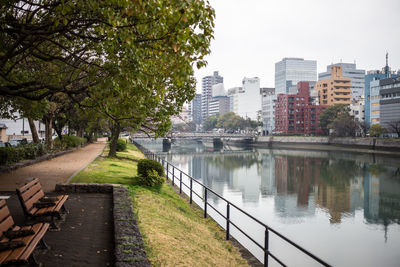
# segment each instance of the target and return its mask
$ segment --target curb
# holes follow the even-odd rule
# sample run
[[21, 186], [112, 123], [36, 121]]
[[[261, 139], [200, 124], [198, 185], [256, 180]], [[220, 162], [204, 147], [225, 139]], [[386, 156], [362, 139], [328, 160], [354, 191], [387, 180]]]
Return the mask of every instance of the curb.
[[133, 266], [138, 267], [150, 267], [150, 264], [147, 258], [144, 247], [143, 240], [133, 213], [132, 205], [127, 188], [118, 185], [104, 184], [84, 184], [75, 183], [71, 184], [56, 184], [55, 192], [66, 193], [113, 193], [113, 211], [114, 233], [114, 253], [115, 259], [114, 266], [119, 267], [129, 267]]

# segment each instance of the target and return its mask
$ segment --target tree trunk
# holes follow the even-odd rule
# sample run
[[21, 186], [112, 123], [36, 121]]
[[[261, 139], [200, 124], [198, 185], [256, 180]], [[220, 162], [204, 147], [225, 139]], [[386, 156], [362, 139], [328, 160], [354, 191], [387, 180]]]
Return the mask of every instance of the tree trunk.
[[59, 127], [59, 124], [58, 126], [55, 122], [53, 125], [54, 127], [55, 132], [56, 130], [57, 136], [58, 136], [61, 141], [62, 139], [62, 128], [64, 127]]
[[94, 132], [92, 131], [90, 131], [88, 137], [88, 143], [92, 143], [94, 140]]
[[53, 115], [51, 114], [47, 114], [44, 116], [45, 126], [45, 135], [46, 147], [47, 149], [51, 149], [52, 147], [52, 125]]
[[108, 156], [111, 157], [116, 157], [116, 152], [117, 142], [119, 137], [120, 131], [120, 125], [118, 122], [114, 124], [112, 128], [112, 133], [111, 137], [110, 148]]
[[84, 137], [84, 129], [81, 127], [79, 127], [77, 132], [77, 136], [80, 137]]
[[28, 118], [28, 121], [32, 135], [33, 143], [37, 143], [36, 144], [40, 143], [40, 142], [36, 128], [36, 127], [32, 118]]

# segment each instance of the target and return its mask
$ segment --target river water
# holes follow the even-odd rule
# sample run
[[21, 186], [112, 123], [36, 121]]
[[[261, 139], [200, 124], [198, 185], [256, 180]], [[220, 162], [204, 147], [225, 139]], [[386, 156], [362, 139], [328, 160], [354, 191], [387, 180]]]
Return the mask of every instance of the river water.
[[[348, 152], [276, 149], [243, 149], [231, 148], [215, 152], [201, 144], [191, 143], [181, 144], [172, 144], [172, 149], [163, 155], [165, 159], [247, 212], [311, 252], [334, 266], [400, 266], [400, 158], [371, 154], [361, 154]], [[270, 251], [289, 266], [320, 266], [314, 261], [300, 253], [272, 234], [270, 238]], [[231, 219], [261, 245], [264, 241], [264, 228], [244, 216], [237, 210], [231, 209]], [[230, 232], [262, 262], [264, 252], [232, 226]], [[226, 214], [226, 204], [212, 193], [207, 200], [223, 214]], [[152, 151], [162, 152], [162, 144], [158, 142], [140, 141], [140, 143]], [[226, 221], [209, 207], [209, 214], [225, 228]], [[269, 259], [270, 266], [278, 266], [274, 260]], [[200, 194], [204, 194], [199, 187], [194, 187]], [[193, 199], [201, 205], [201, 199]]]

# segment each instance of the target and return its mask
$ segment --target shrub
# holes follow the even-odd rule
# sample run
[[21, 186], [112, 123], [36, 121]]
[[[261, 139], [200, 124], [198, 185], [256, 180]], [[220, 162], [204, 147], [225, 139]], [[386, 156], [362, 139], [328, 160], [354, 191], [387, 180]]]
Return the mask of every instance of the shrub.
[[26, 145], [15, 147], [4, 147], [0, 148], [0, 165], [7, 165], [19, 162], [25, 159], [34, 159], [46, 153], [43, 144], [26, 144]]
[[137, 169], [138, 175], [145, 177], [147, 176], [148, 172], [153, 170], [157, 171], [158, 175], [164, 177], [165, 175], [164, 171], [164, 167], [158, 162], [154, 160], [148, 159], [142, 159], [138, 161]]
[[124, 139], [118, 139], [116, 149], [116, 151], [125, 151], [127, 147], [126, 140]]
[[59, 139], [59, 137], [55, 138], [53, 145], [54, 145], [54, 148], [62, 150], [66, 149], [71, 148], [77, 147], [87, 143], [87, 140], [88, 139], [75, 136], [62, 135], [62, 140]]
[[138, 184], [151, 187], [161, 187], [161, 186], [165, 180], [165, 178], [159, 175], [157, 171], [155, 170], [149, 170], [146, 176], [140, 175], [137, 176]]

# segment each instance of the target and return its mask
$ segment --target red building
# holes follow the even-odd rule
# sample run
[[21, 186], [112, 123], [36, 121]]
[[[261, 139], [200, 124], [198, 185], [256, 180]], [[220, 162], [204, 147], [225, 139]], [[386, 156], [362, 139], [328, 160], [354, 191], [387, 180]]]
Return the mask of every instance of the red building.
[[327, 106], [325, 105], [312, 105], [312, 99], [310, 98], [309, 87], [309, 82], [300, 82], [297, 84], [298, 94], [278, 94], [275, 104], [275, 132], [283, 134], [316, 135], [325, 134], [319, 125], [319, 118], [321, 114]]

